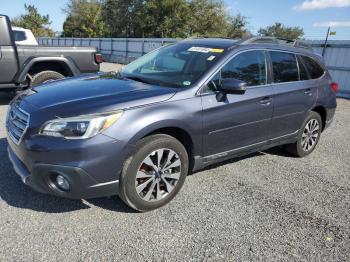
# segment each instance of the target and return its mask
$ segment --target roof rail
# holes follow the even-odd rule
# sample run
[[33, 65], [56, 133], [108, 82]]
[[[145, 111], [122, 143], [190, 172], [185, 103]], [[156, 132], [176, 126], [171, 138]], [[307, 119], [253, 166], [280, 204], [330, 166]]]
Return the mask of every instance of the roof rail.
[[312, 50], [312, 47], [308, 44], [304, 42], [302, 42], [298, 39], [293, 39], [281, 38], [265, 36], [256, 36], [245, 39], [243, 39], [237, 43], [242, 45], [247, 44], [268, 44], [285, 45], [299, 48], [303, 48], [307, 49]]
[[257, 44], [261, 43], [268, 44], [278, 44], [278, 42], [277, 38], [273, 37], [261, 36], [252, 36], [254, 37], [245, 38], [247, 39], [243, 39], [238, 43], [241, 44]]
[[303, 48], [311, 50], [313, 50], [311, 44], [309, 44], [305, 42], [303, 42], [299, 40], [295, 40], [293, 44], [293, 47]]

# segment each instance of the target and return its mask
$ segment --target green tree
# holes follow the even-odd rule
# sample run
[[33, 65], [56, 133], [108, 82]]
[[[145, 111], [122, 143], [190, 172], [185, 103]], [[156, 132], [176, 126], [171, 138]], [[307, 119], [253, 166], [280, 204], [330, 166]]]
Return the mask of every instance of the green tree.
[[235, 16], [231, 16], [222, 0], [105, 0], [103, 7], [103, 17], [107, 28], [111, 36], [116, 37], [178, 37], [182, 38], [192, 36], [242, 37], [249, 32], [246, 28], [247, 22], [246, 18], [239, 14]]
[[230, 18], [227, 12], [227, 9], [222, 1], [194, 0], [189, 3], [191, 11], [191, 14], [189, 18], [190, 24], [190, 35], [197, 35], [211, 37], [227, 37], [228, 32], [229, 20]]
[[148, 1], [138, 0], [105, 0], [103, 5], [102, 12], [102, 16], [104, 21], [106, 25], [106, 29], [111, 37], [142, 37], [145, 26], [144, 20], [146, 19], [145, 14], [145, 6]]
[[209, 37], [220, 37], [237, 38], [241, 38], [250, 34], [247, 28], [248, 22], [246, 17], [238, 13], [237, 15], [230, 15], [227, 10], [228, 10], [223, 1], [219, 0], [191, 0], [190, 3], [191, 12], [190, 15], [191, 20], [190, 31], [190, 35], [199, 35]]
[[54, 36], [54, 31], [48, 27], [52, 24], [50, 20], [49, 15], [40, 15], [37, 8], [33, 5], [28, 5], [24, 5], [26, 13], [17, 17], [14, 18], [11, 22], [13, 26], [24, 27], [22, 28], [30, 29], [36, 37], [47, 36]]
[[247, 28], [248, 23], [246, 17], [238, 13], [238, 14], [234, 16], [230, 16], [229, 19], [228, 26], [227, 37], [229, 37], [234, 39], [238, 39], [251, 36], [251, 34], [250, 32]]
[[277, 22], [273, 25], [265, 28], [260, 28], [258, 32], [260, 35], [267, 36], [271, 36], [280, 38], [291, 39], [296, 39], [301, 38], [304, 34], [304, 30], [300, 27], [291, 27], [285, 26], [282, 24]]
[[70, 0], [67, 5], [63, 10], [67, 15], [66, 19], [63, 26], [63, 35], [67, 37], [98, 37], [103, 37], [106, 35], [105, 24], [102, 18], [102, 5], [100, 1], [96, 0]]
[[183, 38], [189, 36], [190, 25], [189, 20], [191, 16], [191, 12], [189, 4], [186, 0], [151, 0], [146, 3], [145, 8], [145, 18], [144, 35], [148, 37], [167, 37], [174, 38], [178, 37]]

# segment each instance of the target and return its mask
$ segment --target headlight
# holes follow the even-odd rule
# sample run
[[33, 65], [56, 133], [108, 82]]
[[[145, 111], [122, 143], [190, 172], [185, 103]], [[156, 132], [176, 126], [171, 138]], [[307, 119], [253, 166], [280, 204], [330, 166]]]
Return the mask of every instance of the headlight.
[[88, 115], [76, 117], [68, 118], [63, 118], [49, 121], [44, 124], [40, 130], [40, 134], [43, 135], [57, 137], [63, 137], [67, 139], [84, 139], [92, 137], [105, 130], [117, 121], [121, 116], [123, 111], [113, 112], [114, 113], [102, 114]]

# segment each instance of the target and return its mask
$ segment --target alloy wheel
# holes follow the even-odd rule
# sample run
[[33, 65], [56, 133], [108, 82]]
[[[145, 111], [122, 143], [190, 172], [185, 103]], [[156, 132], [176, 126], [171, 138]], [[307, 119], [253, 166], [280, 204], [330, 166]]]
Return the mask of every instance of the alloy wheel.
[[136, 177], [135, 185], [137, 193], [142, 200], [149, 202], [155, 201], [159, 201], [163, 199], [171, 193], [175, 188], [180, 178], [181, 174], [181, 161], [178, 155], [175, 151], [166, 148], [162, 148], [154, 151], [145, 158], [142, 162], [138, 170]]
[[316, 144], [319, 134], [320, 129], [320, 125], [318, 121], [315, 119], [310, 119], [307, 123], [304, 129], [301, 139], [301, 143], [302, 149], [306, 152], [307, 152], [313, 149]]

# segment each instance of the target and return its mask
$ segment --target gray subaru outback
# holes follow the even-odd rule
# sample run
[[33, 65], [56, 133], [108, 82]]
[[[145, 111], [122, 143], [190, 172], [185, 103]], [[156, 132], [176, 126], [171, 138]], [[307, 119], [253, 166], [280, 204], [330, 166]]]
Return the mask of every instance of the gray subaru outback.
[[273, 38], [254, 38], [238, 42], [227, 39], [202, 39], [186, 40], [160, 48], [136, 60], [117, 73], [100, 73], [52, 82], [32, 88], [20, 94], [11, 102], [6, 123], [8, 138], [8, 155], [16, 171], [24, 183], [39, 192], [70, 198], [90, 198], [117, 195], [129, 206], [140, 211], [149, 211], [160, 207], [172, 200], [181, 188], [188, 173], [227, 159], [282, 145], [294, 156], [303, 157], [311, 153], [319, 142], [322, 131], [329, 126], [335, 113], [337, 84], [333, 82], [320, 57], [307, 49], [282, 43]]

